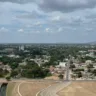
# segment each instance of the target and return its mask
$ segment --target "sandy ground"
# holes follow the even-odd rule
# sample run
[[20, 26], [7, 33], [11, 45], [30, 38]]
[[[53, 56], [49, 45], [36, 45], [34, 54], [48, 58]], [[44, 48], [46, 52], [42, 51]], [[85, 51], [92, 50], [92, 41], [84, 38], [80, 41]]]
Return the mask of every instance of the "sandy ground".
[[53, 85], [49, 87], [46, 87], [48, 88], [44, 90], [39, 93], [38, 96], [58, 96], [57, 93], [59, 91], [65, 87], [66, 87], [71, 83], [69, 82], [60, 82], [58, 83]]
[[[23, 82], [16, 82], [16, 83], [15, 82], [11, 82], [8, 84], [8, 87], [7, 87], [7, 96], [21, 96], [18, 94], [18, 86], [19, 86], [19, 91], [22, 96], [36, 96], [36, 93], [38, 93], [38, 91], [39, 91], [47, 87], [50, 85], [55, 84], [55, 82], [49, 81], [49, 82], [48, 81], [45, 81], [45, 82], [38, 82], [38, 81], [23, 81]], [[19, 85], [20, 85], [20, 86]]]
[[49, 86], [51, 83], [45, 82], [47, 83], [41, 82], [32, 82], [34, 83], [30, 82], [26, 83], [28, 82], [24, 83], [22, 83], [20, 87], [20, 92], [22, 95], [23, 96], [35, 96], [37, 92]]
[[18, 89], [19, 82], [15, 83], [16, 82], [12, 83], [14, 82], [10, 82], [7, 87], [7, 89], [6, 96], [19, 96], [18, 92], [17, 88]]
[[72, 82], [72, 84], [62, 90], [57, 94], [60, 96], [96, 96], [96, 82]]

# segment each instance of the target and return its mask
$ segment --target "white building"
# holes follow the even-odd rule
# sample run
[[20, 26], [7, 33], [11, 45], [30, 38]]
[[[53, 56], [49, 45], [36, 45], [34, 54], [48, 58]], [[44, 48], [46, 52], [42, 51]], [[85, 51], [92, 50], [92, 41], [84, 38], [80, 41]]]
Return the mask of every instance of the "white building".
[[59, 65], [61, 67], [66, 67], [66, 62], [60, 62]]
[[20, 56], [18, 55], [11, 54], [6, 56], [9, 56], [7, 57], [14, 58], [20, 58]]

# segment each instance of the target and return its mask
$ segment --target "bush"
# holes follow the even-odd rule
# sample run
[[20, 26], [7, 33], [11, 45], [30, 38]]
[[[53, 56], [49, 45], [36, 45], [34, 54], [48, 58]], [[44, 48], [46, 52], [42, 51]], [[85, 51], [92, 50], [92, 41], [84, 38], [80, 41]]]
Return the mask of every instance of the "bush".
[[58, 77], [61, 79], [63, 79], [63, 75], [61, 73]]
[[7, 81], [10, 81], [11, 79], [10, 75], [9, 77], [8, 75], [6, 78]]
[[76, 68], [77, 67], [73, 64], [71, 64], [70, 67], [70, 69]]
[[82, 73], [80, 72], [77, 73], [78, 78], [81, 78], [82, 77]]

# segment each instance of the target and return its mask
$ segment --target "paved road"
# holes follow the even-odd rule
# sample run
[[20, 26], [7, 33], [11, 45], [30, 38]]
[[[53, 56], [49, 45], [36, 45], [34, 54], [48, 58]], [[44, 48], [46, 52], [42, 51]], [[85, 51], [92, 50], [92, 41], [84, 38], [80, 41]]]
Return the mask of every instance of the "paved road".
[[65, 87], [66, 87], [71, 83], [69, 82], [62, 82], [57, 84], [56, 84], [49, 87], [41, 91], [38, 95], [39, 96], [57, 96], [59, 95], [55, 94]]
[[70, 74], [69, 75], [70, 71], [69, 69], [70, 65], [70, 62], [68, 62], [67, 65], [65, 75], [66, 73], [66, 78], [64, 79], [69, 80]]

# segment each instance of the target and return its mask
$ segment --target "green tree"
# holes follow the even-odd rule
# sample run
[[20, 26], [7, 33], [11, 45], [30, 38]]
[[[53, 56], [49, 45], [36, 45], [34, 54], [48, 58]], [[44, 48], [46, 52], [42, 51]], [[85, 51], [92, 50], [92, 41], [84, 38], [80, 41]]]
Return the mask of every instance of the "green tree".
[[19, 73], [15, 70], [12, 70], [11, 75], [11, 77], [15, 78], [18, 74]]

